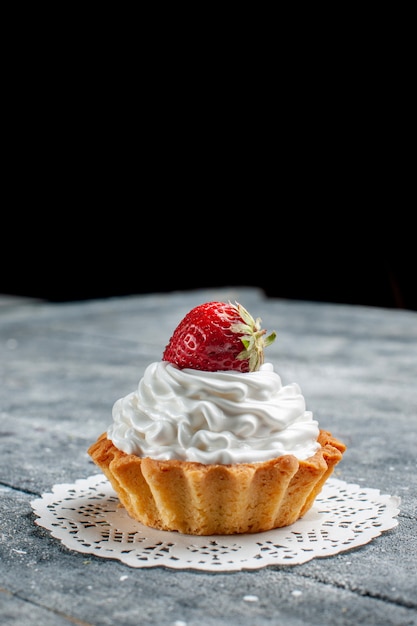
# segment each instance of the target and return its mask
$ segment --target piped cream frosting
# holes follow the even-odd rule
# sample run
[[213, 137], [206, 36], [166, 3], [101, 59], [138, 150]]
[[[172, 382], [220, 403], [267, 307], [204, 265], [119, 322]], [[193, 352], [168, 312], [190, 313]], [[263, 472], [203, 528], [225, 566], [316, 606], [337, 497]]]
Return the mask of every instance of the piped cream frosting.
[[318, 443], [319, 426], [311, 411], [306, 410], [305, 400], [297, 383], [292, 383], [284, 386], [271, 363], [264, 363], [257, 372], [244, 373], [229, 371], [210, 372], [188, 369], [181, 369], [167, 361], [153, 362], [147, 367], [136, 390], [115, 402], [112, 413], [113, 421], [106, 434], [116, 447], [126, 453], [161, 460], [173, 459], [211, 464], [257, 463], [288, 454], [295, 455], [300, 461], [312, 457], [320, 447]]

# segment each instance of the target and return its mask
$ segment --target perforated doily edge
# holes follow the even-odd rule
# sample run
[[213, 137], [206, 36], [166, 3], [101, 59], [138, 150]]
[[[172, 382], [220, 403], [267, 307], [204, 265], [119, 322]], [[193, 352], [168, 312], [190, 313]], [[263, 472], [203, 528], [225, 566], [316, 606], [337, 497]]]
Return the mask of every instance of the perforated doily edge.
[[[383, 494], [378, 489], [366, 488], [356, 484], [349, 484], [333, 477], [327, 480], [327, 484], [338, 483], [356, 489], [364, 490], [378, 497], [379, 501], [385, 505], [386, 513], [381, 519], [381, 523], [376, 527], [368, 528], [366, 534], [359, 534], [345, 546], [341, 544], [325, 549], [320, 553], [312, 553], [306, 552], [297, 555], [297, 560], [287, 561], [280, 559], [271, 558], [260, 563], [253, 556], [248, 560], [211, 564], [205, 563], [187, 562], [180, 560], [157, 562], [144, 560], [140, 562], [129, 560], [128, 556], [116, 552], [112, 549], [107, 552], [102, 549], [95, 551], [90, 545], [86, 546], [72, 541], [67, 529], [61, 527], [56, 523], [56, 519], [47, 509], [48, 503], [57, 502], [57, 494], [72, 489], [77, 485], [81, 485], [104, 477], [100, 473], [84, 479], [78, 479], [73, 483], [65, 483], [54, 485], [51, 492], [46, 493], [30, 502], [35, 515], [39, 517], [33, 521], [36, 525], [49, 531], [52, 537], [58, 540], [69, 549], [84, 554], [89, 554], [105, 559], [119, 561], [128, 566], [136, 569], [140, 568], [163, 567], [175, 570], [197, 570], [211, 572], [228, 572], [261, 569], [268, 566], [293, 566], [305, 563], [316, 558], [325, 558], [363, 546], [380, 536], [383, 532], [396, 528], [399, 523], [397, 517], [400, 511], [401, 497]], [[230, 542], [234, 535], [221, 535], [198, 537], [174, 532], [160, 531], [153, 529], [148, 530], [153, 534], [160, 534], [162, 539], [166, 540], [170, 535], [174, 541], [180, 539], [183, 543], [188, 537], [191, 543], [198, 539], [203, 539], [207, 542]], [[255, 542], [257, 538], [262, 542], [271, 533], [282, 531], [283, 528], [244, 536], [236, 535], [237, 538], [248, 537]], [[287, 528], [295, 529], [297, 525], [302, 519]]]

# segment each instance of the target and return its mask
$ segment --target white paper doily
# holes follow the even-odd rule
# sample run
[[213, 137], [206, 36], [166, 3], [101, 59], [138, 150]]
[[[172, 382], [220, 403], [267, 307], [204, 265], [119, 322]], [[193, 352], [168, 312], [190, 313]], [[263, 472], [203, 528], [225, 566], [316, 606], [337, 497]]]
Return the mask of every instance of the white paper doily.
[[194, 536], [152, 529], [132, 520], [120, 505], [118, 498], [107, 479], [101, 473], [72, 483], [55, 485], [52, 491], [30, 503], [37, 517], [34, 523], [47, 529], [69, 549], [106, 558], [117, 559], [129, 566], [137, 568], [161, 566], [177, 569], [191, 569], [211, 571], [229, 571], [260, 568], [270, 565], [291, 565], [300, 564], [317, 557], [326, 557], [368, 543], [384, 531], [397, 527], [400, 497], [380, 494], [379, 490], [365, 488], [333, 478], [329, 478], [311, 509], [304, 518], [287, 527], [255, 534], [210, 536]]

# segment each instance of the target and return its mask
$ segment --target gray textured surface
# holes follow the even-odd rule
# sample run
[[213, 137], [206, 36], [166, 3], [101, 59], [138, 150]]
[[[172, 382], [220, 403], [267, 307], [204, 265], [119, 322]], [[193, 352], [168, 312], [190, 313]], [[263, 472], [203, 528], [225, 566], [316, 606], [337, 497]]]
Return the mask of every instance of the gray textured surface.
[[[139, 296], [69, 304], [49, 304], [38, 301], [0, 297], [0, 620], [3, 625], [120, 625], [195, 626], [332, 625], [412, 626], [417, 624], [417, 312], [268, 299], [258, 289], [229, 289]], [[336, 474], [339, 478], [401, 497], [399, 526], [360, 548], [297, 566], [272, 566], [251, 572], [213, 573], [168, 570], [163, 568], [135, 569], [120, 563], [71, 551], [34, 523], [30, 500], [50, 490], [55, 483], [70, 482], [97, 472], [85, 450], [110, 423], [113, 401], [134, 389], [148, 362], [158, 359], [176, 324], [189, 309], [205, 300], [239, 300], [256, 316], [262, 317], [264, 327], [278, 332], [277, 340], [267, 351], [284, 383], [298, 382], [315, 417], [349, 446]], [[244, 598], [248, 595], [258, 597], [253, 603]]]

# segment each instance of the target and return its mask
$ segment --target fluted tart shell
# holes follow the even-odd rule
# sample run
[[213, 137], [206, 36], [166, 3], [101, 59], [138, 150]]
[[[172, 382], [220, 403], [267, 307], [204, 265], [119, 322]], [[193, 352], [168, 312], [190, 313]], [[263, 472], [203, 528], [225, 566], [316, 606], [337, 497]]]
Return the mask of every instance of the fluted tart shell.
[[105, 432], [88, 448], [88, 454], [108, 479], [130, 516], [145, 525], [157, 529], [195, 535], [223, 535], [260, 532], [290, 525], [303, 516], [311, 507], [326, 481], [342, 458], [346, 446], [327, 431], [320, 430], [318, 441], [321, 447], [312, 457], [301, 461], [292, 455], [286, 455], [261, 463], [207, 464], [175, 460], [162, 461], [125, 453], [114, 446]]

